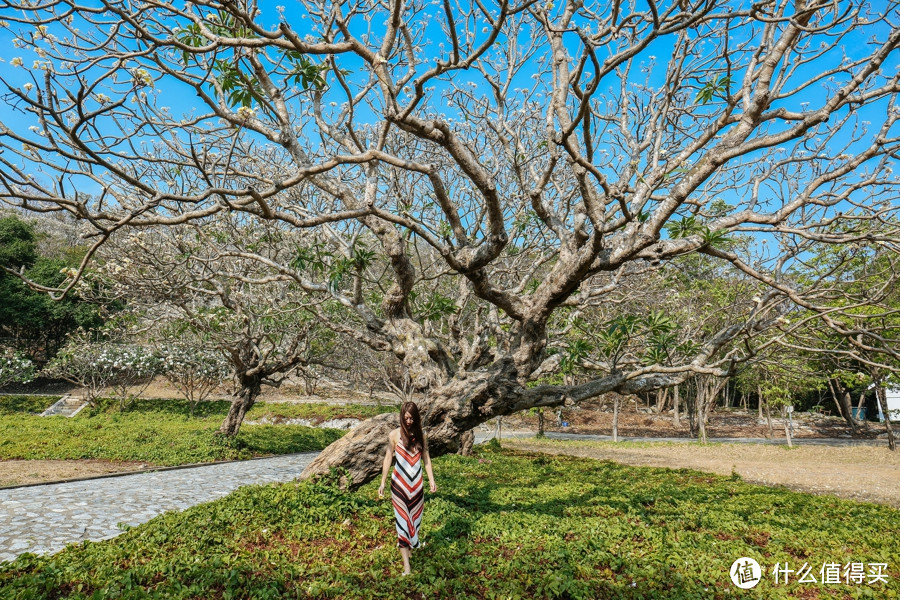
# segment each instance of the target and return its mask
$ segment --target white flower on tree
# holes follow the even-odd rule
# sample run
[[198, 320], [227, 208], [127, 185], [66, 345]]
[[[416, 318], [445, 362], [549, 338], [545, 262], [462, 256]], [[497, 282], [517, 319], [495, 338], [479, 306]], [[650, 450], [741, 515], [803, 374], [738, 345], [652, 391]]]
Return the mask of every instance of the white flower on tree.
[[11, 383], [27, 383], [33, 379], [35, 371], [34, 366], [31, 360], [22, 354], [10, 348], [0, 347], [0, 388]]

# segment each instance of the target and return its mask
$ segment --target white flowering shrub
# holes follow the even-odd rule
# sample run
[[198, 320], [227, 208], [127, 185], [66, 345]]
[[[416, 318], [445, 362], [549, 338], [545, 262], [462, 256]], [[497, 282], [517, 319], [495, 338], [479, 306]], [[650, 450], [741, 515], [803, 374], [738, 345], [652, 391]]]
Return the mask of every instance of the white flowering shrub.
[[161, 362], [154, 352], [139, 345], [127, 344], [109, 344], [100, 355], [99, 360], [109, 364], [103, 366], [112, 370], [114, 374], [110, 382], [110, 386], [113, 390], [115, 395], [120, 401], [120, 407], [124, 408], [128, 401], [137, 397], [143, 392], [161, 370]]
[[[88, 401], [93, 405], [95, 400], [104, 389], [111, 388], [120, 400], [120, 406], [124, 408], [128, 399], [136, 397], [150, 382], [159, 371], [159, 360], [153, 353], [138, 345], [91, 341], [83, 332], [71, 336], [66, 344], [57, 355], [42, 371], [42, 375], [49, 377], [63, 379], [81, 387]], [[136, 392], [132, 388], [143, 384], [144, 388]]]
[[31, 360], [19, 353], [9, 348], [0, 348], [0, 387], [13, 383], [26, 383], [32, 380], [34, 376], [34, 366]]
[[215, 389], [231, 376], [232, 370], [222, 353], [214, 349], [182, 344], [169, 344], [159, 349], [157, 355], [160, 365], [161, 372], [191, 405], [191, 415], [202, 400], [206, 400]]
[[115, 374], [112, 368], [112, 363], [104, 358], [107, 354], [107, 349], [105, 345], [91, 342], [81, 335], [73, 335], [55, 357], [44, 368], [41, 373], [45, 377], [62, 379], [82, 388], [82, 393], [87, 401], [93, 406], [97, 397], [111, 382]]

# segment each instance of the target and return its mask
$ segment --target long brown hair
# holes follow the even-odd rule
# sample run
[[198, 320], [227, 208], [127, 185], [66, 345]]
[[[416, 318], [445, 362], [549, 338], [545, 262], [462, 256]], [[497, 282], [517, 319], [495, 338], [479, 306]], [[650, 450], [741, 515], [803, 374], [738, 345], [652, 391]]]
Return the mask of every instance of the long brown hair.
[[[422, 431], [420, 414], [417, 405], [413, 402], [406, 402], [401, 406], [400, 417], [401, 437], [404, 447], [409, 450], [421, 452], [424, 447], [424, 436]], [[408, 414], [413, 417], [413, 424], [407, 427], [405, 416]]]

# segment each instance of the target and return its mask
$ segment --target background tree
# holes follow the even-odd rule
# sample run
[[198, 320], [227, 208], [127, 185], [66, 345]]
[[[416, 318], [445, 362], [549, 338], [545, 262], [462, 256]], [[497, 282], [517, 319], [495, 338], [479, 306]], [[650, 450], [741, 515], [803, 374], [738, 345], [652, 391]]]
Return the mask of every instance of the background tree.
[[276, 223], [220, 213], [198, 223], [190, 223], [171, 230], [155, 229], [114, 237], [100, 251], [100, 263], [86, 288], [96, 290], [105, 298], [125, 301], [137, 321], [144, 336], [161, 340], [192, 341], [201, 354], [186, 362], [171, 352], [162, 358], [168, 377], [176, 377], [180, 388], [193, 394], [194, 402], [210, 392], [225, 370], [215, 355], [225, 356], [236, 385], [231, 408], [220, 430], [224, 435], [236, 436], [247, 411], [252, 407], [264, 385], [278, 386], [299, 367], [325, 362], [323, 357], [335, 349], [334, 333], [317, 327], [309, 293], [304, 290], [304, 281], [279, 266], [285, 251], [295, 252], [300, 239], [293, 239]]
[[[582, 401], [610, 391], [637, 393], [679, 383], [697, 374], [723, 376], [756, 352], [757, 337], [793, 306], [803, 308], [849, 341], [855, 332], [814, 286], [786, 276], [789, 268], [822, 245], [888, 242], [896, 238], [896, 176], [890, 173], [898, 147], [898, 76], [892, 69], [900, 40], [895, 1], [874, 8], [855, 2], [738, 3], [719, 10], [712, 1], [615, 3], [600, 8], [580, 2], [536, 3], [323, 2], [304, 0], [287, 16], [247, 0], [219, 5], [30, 3], [2, 0], [22, 55], [11, 61], [28, 72], [6, 79], [11, 107], [24, 116], [0, 128], [0, 198], [27, 210], [69, 212], [94, 228], [89, 258], [120, 230], [203, 222], [218, 213], [268, 221], [306, 234], [294, 256], [275, 260], [252, 250], [233, 258], [242, 270], [253, 260], [297, 283], [311, 298], [302, 302], [325, 326], [400, 359], [417, 389], [429, 391], [423, 412], [434, 455], [455, 450], [463, 432], [488, 419], [528, 408]], [[742, 305], [721, 328], [699, 329], [691, 351], [666, 364], [634, 358], [626, 343], [616, 362], [592, 349], [582, 359], [598, 366], [583, 382], [527, 386], [559, 367], [560, 357], [549, 354], [550, 323], [562, 309], [598, 301], [650, 268], [697, 251], [759, 284], [758, 301]], [[327, 450], [305, 471], [308, 476], [344, 465], [357, 485], [378, 473], [378, 452], [397, 417], [381, 416], [362, 424]], [[599, 349], [615, 350], [615, 338], [663, 335], [642, 317], [623, 314]], [[726, 245], [729, 237], [744, 233], [768, 240], [770, 251], [759, 255]], [[442, 326], [434, 326], [413, 300], [434, 289], [457, 306], [435, 297]], [[245, 373], [262, 374], [259, 352], [251, 345], [232, 354]], [[162, 104], [172, 97], [197, 98], [191, 111]], [[888, 353], [875, 334], [863, 345]], [[340, 305], [336, 318], [320, 307]]]
[[109, 387], [118, 375], [119, 367], [116, 363], [120, 353], [116, 345], [102, 340], [97, 333], [79, 329], [69, 335], [67, 341], [52, 360], [44, 366], [40, 373], [43, 376], [54, 379], [62, 379], [79, 387], [90, 407], [96, 406], [96, 400], [105, 389]]
[[[791, 276], [799, 285], [807, 288], [820, 306], [820, 310], [812, 310], [807, 306], [797, 308], [792, 314], [793, 322], [782, 317], [778, 334], [771, 337], [770, 344], [796, 356], [818, 356], [842, 412], [854, 428], [859, 424], [852, 417], [851, 391], [859, 396], [858, 408], [862, 407], [867, 390], [872, 389], [882, 410], [886, 410], [883, 391], [886, 381], [894, 377], [900, 364], [900, 295], [894, 278], [900, 266], [897, 240], [875, 240], [867, 223], [859, 226], [864, 239], [844, 246], [818, 248], [793, 265]], [[889, 448], [895, 447], [890, 421], [885, 420]], [[896, 218], [886, 216], [889, 226], [897, 226]], [[844, 229], [844, 225], [833, 225], [829, 229]]]
[[176, 342], [165, 343], [156, 351], [160, 361], [160, 370], [167, 380], [178, 390], [190, 405], [191, 416], [199, 404], [205, 400], [232, 375], [228, 362], [219, 349], [198, 342], [186, 343], [183, 335], [179, 335]]
[[[78, 328], [93, 329], [102, 325], [105, 313], [111, 308], [90, 304], [72, 295], [56, 303], [46, 294], [29, 288], [18, 278], [7, 271], [0, 271], [0, 337], [9, 345], [23, 352], [42, 365], [52, 357], [65, 342], [68, 333]], [[23, 273], [27, 278], [45, 287], [56, 287], [66, 280], [68, 270], [78, 266], [79, 256], [83, 251], [78, 246], [70, 247], [57, 227], [45, 223], [48, 219], [23, 220], [18, 216], [0, 214], [0, 266], [10, 270]]]

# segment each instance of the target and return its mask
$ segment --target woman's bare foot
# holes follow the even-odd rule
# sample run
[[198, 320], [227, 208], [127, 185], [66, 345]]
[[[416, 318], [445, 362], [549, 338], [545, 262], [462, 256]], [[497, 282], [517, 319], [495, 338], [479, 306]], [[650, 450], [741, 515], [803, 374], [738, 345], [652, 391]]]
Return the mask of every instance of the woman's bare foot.
[[411, 574], [410, 557], [410, 548], [401, 547], [400, 550], [401, 555], [403, 564], [403, 575], [405, 576]]

